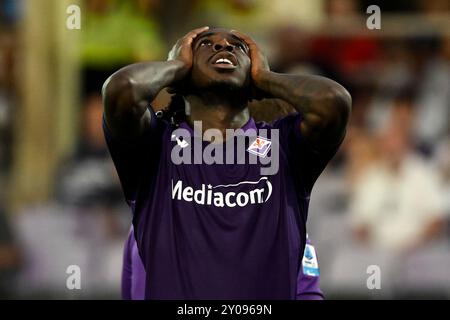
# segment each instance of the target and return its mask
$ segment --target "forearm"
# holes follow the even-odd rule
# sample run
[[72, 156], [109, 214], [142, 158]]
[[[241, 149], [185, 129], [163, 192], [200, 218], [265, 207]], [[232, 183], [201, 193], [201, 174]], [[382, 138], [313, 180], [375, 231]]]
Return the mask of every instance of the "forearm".
[[322, 104], [327, 100], [332, 100], [336, 99], [340, 96], [348, 95], [345, 88], [330, 79], [321, 76], [303, 75], [297, 75], [281, 74], [269, 71], [263, 71], [256, 82], [257, 88], [265, 93], [267, 97], [281, 99], [289, 103], [300, 113], [305, 114], [312, 111], [317, 111], [327, 107]]
[[268, 98], [276, 98], [281, 99], [289, 103], [298, 112], [304, 117], [304, 127], [300, 129], [318, 143], [331, 144], [340, 140], [345, 129], [350, 112], [351, 106], [351, 98], [346, 89], [339, 84], [330, 79], [321, 76], [299, 75], [280, 74], [269, 71], [262, 71], [255, 82], [256, 87]]
[[171, 85], [181, 80], [188, 73], [182, 62], [176, 61], [138, 63], [123, 68], [118, 71], [108, 78], [103, 87], [103, 95], [106, 119], [112, 130], [120, 131], [126, 127], [135, 128], [139, 127], [150, 103], [162, 89]]

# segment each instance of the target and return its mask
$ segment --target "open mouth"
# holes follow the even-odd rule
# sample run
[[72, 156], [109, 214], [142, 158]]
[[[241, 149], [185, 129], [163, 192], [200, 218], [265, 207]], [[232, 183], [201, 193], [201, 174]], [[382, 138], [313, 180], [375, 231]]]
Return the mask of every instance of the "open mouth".
[[231, 70], [236, 68], [237, 66], [237, 62], [235, 58], [231, 55], [227, 54], [228, 55], [220, 54], [213, 58], [212, 63], [213, 64], [215, 68], [222, 69], [226, 69]]

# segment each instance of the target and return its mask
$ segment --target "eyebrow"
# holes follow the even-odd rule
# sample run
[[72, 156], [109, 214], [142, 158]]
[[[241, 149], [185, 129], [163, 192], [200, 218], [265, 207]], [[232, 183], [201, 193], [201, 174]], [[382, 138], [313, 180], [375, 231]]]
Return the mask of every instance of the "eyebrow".
[[[197, 43], [204, 38], [215, 34], [217, 32], [211, 31], [205, 33], [200, 35], [199, 37], [195, 39], [195, 46], [197, 46]], [[245, 45], [245, 46], [248, 51], [248, 46], [244, 40], [231, 33], [228, 34], [233, 38], [233, 39], [238, 41]]]

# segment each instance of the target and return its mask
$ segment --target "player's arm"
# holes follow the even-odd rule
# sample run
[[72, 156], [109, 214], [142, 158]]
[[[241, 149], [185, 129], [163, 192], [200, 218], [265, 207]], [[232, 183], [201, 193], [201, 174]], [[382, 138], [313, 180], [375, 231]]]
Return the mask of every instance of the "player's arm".
[[133, 64], [123, 68], [116, 72], [107, 79], [102, 90], [105, 112], [105, 119], [108, 126], [113, 135], [127, 139], [132, 139], [138, 137], [150, 126], [151, 118], [151, 114], [148, 109], [150, 103], [163, 88], [168, 87], [182, 80], [188, 73], [192, 65], [192, 43], [196, 36], [208, 28], [204, 27], [191, 31], [178, 41], [170, 52], [168, 61], [160, 62], [146, 62]]
[[303, 117], [299, 128], [302, 137], [318, 150], [324, 150], [335, 146], [341, 142], [345, 133], [351, 110], [351, 97], [347, 90], [342, 86], [334, 81], [324, 77], [318, 76], [281, 74], [270, 71], [267, 61], [255, 42], [249, 37], [236, 31], [235, 34], [246, 42], [249, 48], [249, 52], [252, 63], [251, 72], [253, 83], [257, 90], [261, 92], [264, 97], [271, 98], [277, 98], [285, 101], [292, 105]]

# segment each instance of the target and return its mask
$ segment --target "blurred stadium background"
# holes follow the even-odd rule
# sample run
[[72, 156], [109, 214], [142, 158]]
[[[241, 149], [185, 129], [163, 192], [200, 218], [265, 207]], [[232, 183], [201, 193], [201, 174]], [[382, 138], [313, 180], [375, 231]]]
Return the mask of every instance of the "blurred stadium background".
[[[390, 1], [360, 0], [143, 0], [129, 1], [107, 0], [0, 0], [0, 298], [76, 299], [119, 298], [123, 246], [131, 221], [129, 210], [125, 206], [115, 172], [104, 144], [101, 123], [102, 110], [100, 88], [107, 76], [120, 67], [136, 61], [164, 59], [174, 41], [191, 29], [203, 25], [231, 27], [252, 35], [266, 51], [274, 71], [321, 74], [335, 79], [347, 87], [353, 96], [353, 116], [344, 145], [316, 184], [312, 197], [308, 223], [309, 235], [317, 249], [321, 271], [321, 284], [327, 298], [389, 299], [404, 298], [450, 298], [450, 8], [449, 0], [408, 0]], [[263, 102], [252, 107], [255, 118], [270, 120], [289, 110], [286, 106]], [[68, 265], [79, 265], [82, 273], [82, 289], [70, 291], [66, 287]], [[67, 7], [72, 4], [81, 6], [81, 30], [66, 29]], [[368, 30], [366, 8], [374, 3], [381, 8], [381, 30]], [[381, 290], [369, 290], [366, 285], [368, 265], [378, 265], [381, 270]], [[162, 93], [153, 104], [160, 109], [167, 104], [168, 94]]]

